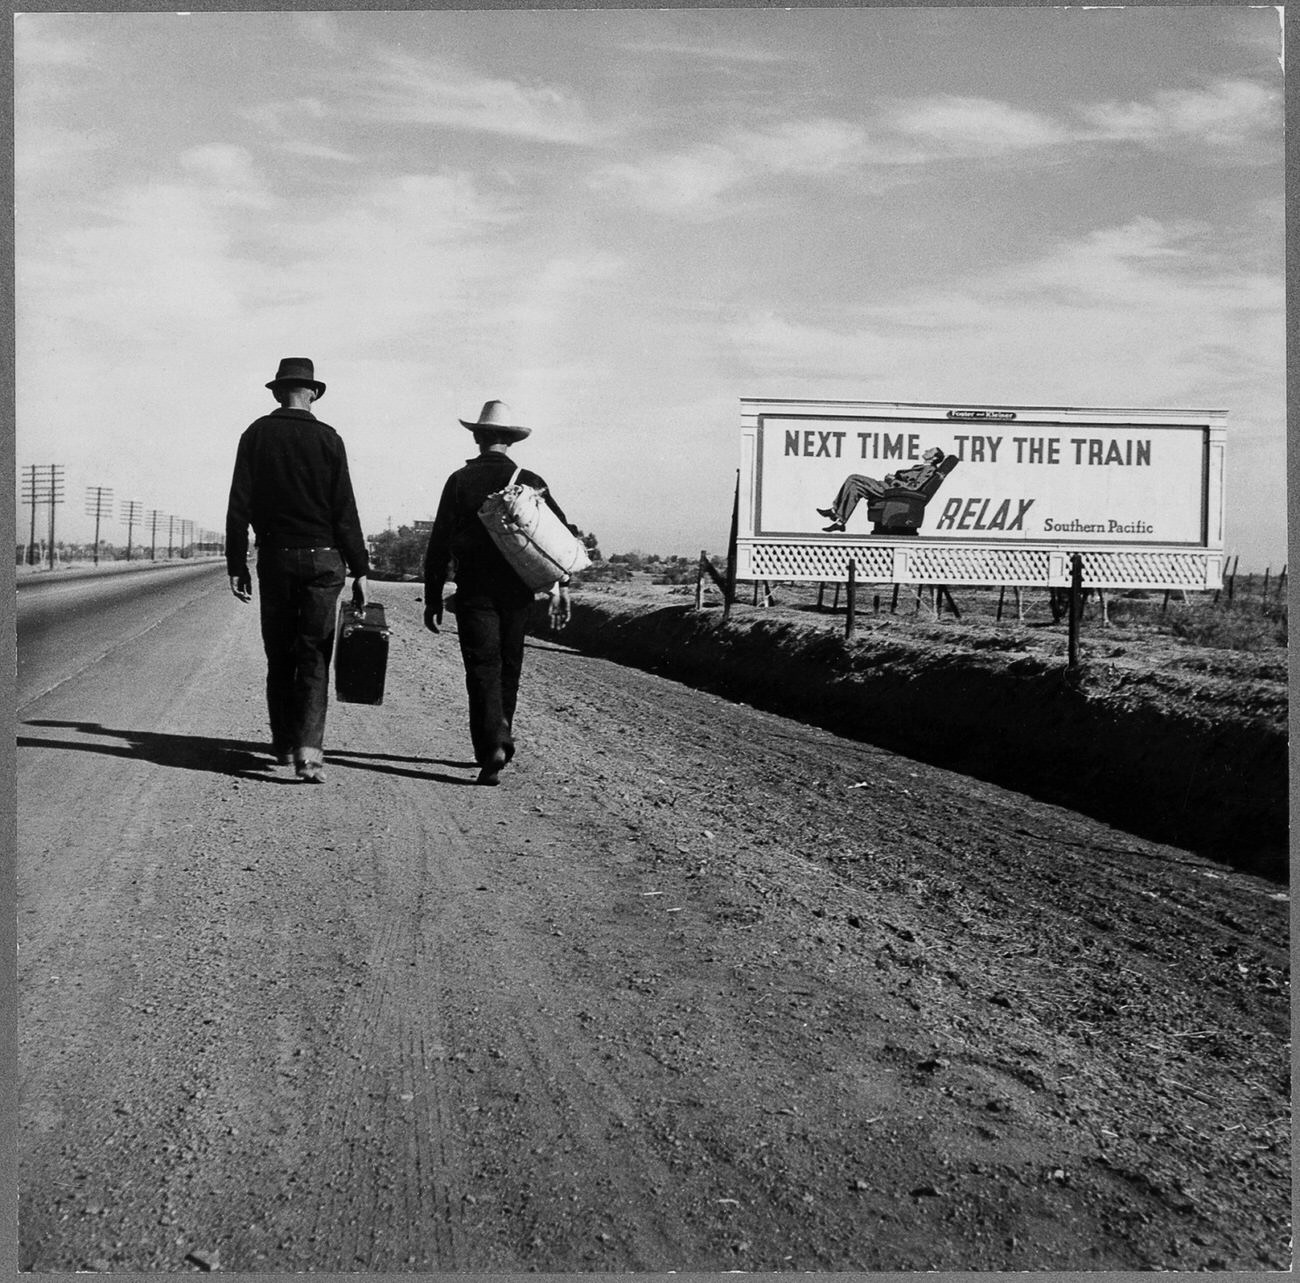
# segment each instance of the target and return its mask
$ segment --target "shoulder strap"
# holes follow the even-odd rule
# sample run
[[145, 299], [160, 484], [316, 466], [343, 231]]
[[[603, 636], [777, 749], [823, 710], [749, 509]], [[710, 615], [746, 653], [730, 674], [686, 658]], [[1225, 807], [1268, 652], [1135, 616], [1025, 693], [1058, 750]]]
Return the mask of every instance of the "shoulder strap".
[[514, 470], [507, 486], [516, 484], [521, 472], [521, 467], [517, 465]]

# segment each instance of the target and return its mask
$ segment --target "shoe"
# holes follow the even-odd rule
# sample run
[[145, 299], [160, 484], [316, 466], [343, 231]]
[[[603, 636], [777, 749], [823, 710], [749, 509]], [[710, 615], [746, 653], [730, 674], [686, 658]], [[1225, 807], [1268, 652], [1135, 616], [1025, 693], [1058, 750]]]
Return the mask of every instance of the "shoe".
[[831, 508], [818, 508], [817, 511], [820, 516], [829, 519], [833, 519], [837, 516], [835, 510]]
[[323, 763], [323, 755], [320, 750], [299, 750], [296, 755], [296, 774], [299, 781], [306, 783], [323, 783], [325, 778]]
[[476, 781], [477, 785], [496, 786], [500, 783], [500, 773], [507, 761], [505, 749], [498, 748], [493, 753], [489, 761], [481, 765]]
[[824, 532], [830, 532], [845, 531], [845, 524], [841, 522], [836, 521], [824, 528]]
[[504, 753], [505, 755], [504, 764], [508, 765], [512, 760], [515, 755], [515, 746], [512, 741], [504, 746]]

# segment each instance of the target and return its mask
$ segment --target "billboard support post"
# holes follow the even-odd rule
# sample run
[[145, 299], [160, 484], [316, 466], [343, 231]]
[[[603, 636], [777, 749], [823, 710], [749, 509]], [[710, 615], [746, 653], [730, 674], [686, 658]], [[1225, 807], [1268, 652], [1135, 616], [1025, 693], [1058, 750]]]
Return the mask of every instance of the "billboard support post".
[[723, 618], [724, 622], [728, 619], [734, 598], [737, 579], [737, 555], [740, 490], [740, 471], [737, 469], [735, 491], [729, 536], [728, 546]]
[[1082, 597], [1082, 555], [1076, 552], [1071, 555], [1071, 568], [1070, 595], [1068, 621], [1068, 668], [1072, 670], [1078, 668], [1079, 650], [1079, 631]]
[[855, 629], [856, 599], [856, 562], [855, 558], [849, 558], [847, 565], [846, 611], [845, 634], [845, 640], [852, 639]]

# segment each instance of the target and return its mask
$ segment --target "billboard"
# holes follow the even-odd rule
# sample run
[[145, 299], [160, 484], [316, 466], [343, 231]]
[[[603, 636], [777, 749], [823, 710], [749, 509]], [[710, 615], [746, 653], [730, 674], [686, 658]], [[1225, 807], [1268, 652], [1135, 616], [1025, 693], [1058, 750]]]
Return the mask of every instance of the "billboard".
[[[805, 542], [823, 550], [849, 546], [879, 550], [885, 546], [1088, 552], [1200, 552], [1197, 587], [1218, 570], [1208, 555], [1221, 559], [1223, 459], [1226, 413], [1216, 411], [1084, 409], [1022, 406], [949, 406], [897, 403], [744, 400], [742, 404], [742, 474], [748, 477], [741, 532], [746, 540], [786, 547]], [[999, 559], [966, 556], [963, 573], [946, 576], [944, 582], [961, 582], [978, 572], [997, 583]], [[1186, 567], [1173, 576], [1185, 587]], [[1036, 571], [1018, 577], [1032, 582]]]

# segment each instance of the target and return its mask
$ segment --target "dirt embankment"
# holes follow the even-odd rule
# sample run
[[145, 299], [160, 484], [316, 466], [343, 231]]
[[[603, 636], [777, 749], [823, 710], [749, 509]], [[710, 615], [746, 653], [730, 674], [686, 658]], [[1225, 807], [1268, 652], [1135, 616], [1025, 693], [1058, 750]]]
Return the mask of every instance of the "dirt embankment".
[[580, 647], [778, 713], [1070, 807], [1138, 833], [1277, 880], [1286, 879], [1288, 794], [1285, 680], [1278, 668], [1227, 652], [1203, 650], [1152, 637], [1125, 644], [1103, 633], [1084, 647], [1084, 662], [1072, 672], [1066, 667], [1064, 625], [1051, 636], [1023, 629], [866, 616], [852, 640], [844, 639], [842, 621], [790, 611], [736, 609], [725, 624], [719, 608], [694, 609], [692, 600], [647, 590], [629, 593], [576, 590], [567, 640]]

